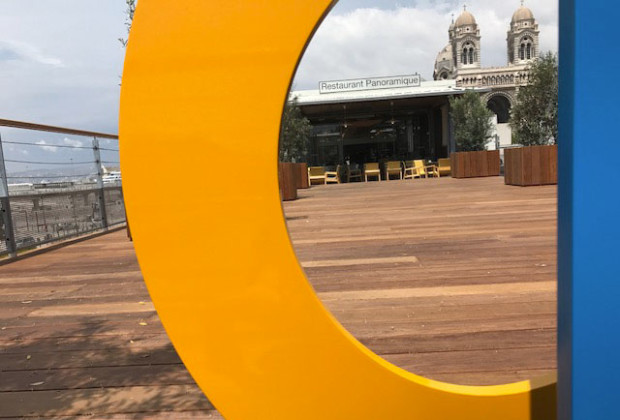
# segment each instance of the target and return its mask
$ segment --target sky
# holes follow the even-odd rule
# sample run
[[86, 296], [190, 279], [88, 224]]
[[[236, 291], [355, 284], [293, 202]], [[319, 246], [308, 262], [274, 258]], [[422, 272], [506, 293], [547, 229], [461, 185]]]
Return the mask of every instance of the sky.
[[[470, 0], [466, 2], [446, 0], [412, 0], [406, 1], [376, 0], [342, 0], [334, 8], [317, 31], [303, 57], [294, 80], [294, 89], [316, 89], [319, 81], [364, 77], [398, 75], [418, 73], [427, 80], [432, 80], [434, 63], [437, 55], [448, 42], [448, 30], [453, 14], [455, 20], [463, 10], [464, 3], [477, 21], [481, 34], [481, 59], [483, 68], [507, 65], [507, 51], [506, 36], [512, 15], [521, 5], [520, 0]], [[558, 0], [539, 0], [535, 1], [525, 1], [524, 5], [531, 9], [539, 25], [540, 50], [558, 52]]]
[[[0, 8], [0, 118], [39, 123], [109, 133], [117, 133], [121, 74], [125, 50], [117, 38], [126, 37], [125, 0], [1, 0]], [[326, 18], [308, 47], [294, 80], [294, 89], [315, 89], [318, 81], [363, 77], [419, 73], [428, 80], [432, 80], [433, 65], [437, 54], [448, 42], [448, 28], [453, 14], [457, 17], [463, 9], [463, 2], [448, 0], [341, 0]], [[501, 66], [506, 64], [506, 34], [512, 14], [520, 5], [520, 0], [469, 0], [466, 7], [475, 17], [482, 32], [482, 66]], [[541, 50], [557, 51], [557, 0], [525, 1], [532, 10], [540, 26]], [[57, 137], [0, 128], [1, 138], [21, 139], [50, 144], [68, 144], [89, 139]], [[67, 149], [39, 148], [28, 150], [14, 145], [4, 150], [8, 157], [28, 155], [30, 159], [56, 159], [53, 155]]]
[[[125, 2], [121, 0], [0, 0], [0, 119], [8, 119], [115, 134], [118, 130], [118, 115], [120, 88], [124, 51], [118, 38], [126, 36], [125, 19]], [[51, 162], [66, 162], [67, 171], [87, 174], [91, 170], [76, 163], [92, 159], [92, 152], [87, 149], [70, 149], [44, 145], [40, 147], [4, 144], [5, 159]], [[51, 145], [90, 145], [91, 139], [0, 127], [3, 142], [22, 141]], [[30, 165], [7, 163], [9, 175], [13, 172], [45, 168], [46, 165]], [[118, 160], [117, 153], [104, 153], [109, 162]], [[104, 146], [118, 148], [113, 142], [102, 141]], [[56, 170], [64, 165], [52, 165]]]
[[1, 0], [0, 5], [0, 93], [0, 118], [114, 133], [118, 131], [119, 86], [124, 54], [124, 50], [117, 38], [125, 36], [125, 4], [123, 0]]

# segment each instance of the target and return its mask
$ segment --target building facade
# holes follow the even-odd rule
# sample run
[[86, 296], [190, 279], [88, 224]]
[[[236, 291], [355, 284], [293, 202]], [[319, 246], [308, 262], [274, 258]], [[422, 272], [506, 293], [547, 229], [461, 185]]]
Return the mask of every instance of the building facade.
[[308, 162], [313, 165], [335, 165], [347, 162], [359, 164], [376, 161], [422, 159], [434, 160], [446, 157], [456, 150], [450, 113], [450, 98], [462, 95], [468, 88], [477, 91], [496, 116], [496, 137], [487, 145], [489, 149], [511, 144], [511, 131], [508, 123], [511, 107], [515, 104], [518, 88], [528, 82], [528, 65], [539, 55], [538, 26], [531, 11], [522, 5], [513, 15], [507, 35], [507, 66], [487, 68], [481, 67], [481, 32], [473, 15], [465, 9], [449, 28], [449, 43], [438, 55], [435, 63], [433, 81], [426, 81], [417, 75], [379, 77], [319, 82], [318, 89], [290, 92], [290, 101], [295, 100], [303, 115], [309, 119], [313, 127]]
[[528, 67], [539, 55], [539, 32], [538, 25], [531, 10], [522, 4], [513, 14], [507, 33], [507, 66], [485, 68], [481, 66], [481, 33], [473, 14], [465, 9], [456, 20], [452, 22], [448, 30], [449, 42], [438, 54], [435, 63], [433, 76], [435, 80], [454, 80], [457, 87], [464, 88], [485, 88], [489, 90], [482, 95], [488, 106], [496, 116], [496, 130], [501, 145], [511, 144], [511, 131], [509, 125], [510, 110], [515, 103], [519, 87], [528, 83]]
[[[381, 162], [389, 160], [436, 159], [446, 157], [455, 149], [449, 113], [449, 98], [463, 94], [466, 89], [456, 87], [454, 80], [420, 81], [415, 85], [396, 84], [383, 86], [372, 86], [373, 77], [368, 79], [320, 82], [319, 89], [290, 92], [290, 101], [294, 99], [304, 116], [308, 119], [313, 126], [308, 161], [311, 165], [329, 166], [348, 162], [360, 165], [367, 162]], [[375, 78], [383, 81], [398, 80], [419, 77], [418, 75]], [[341, 87], [341, 89], [324, 89], [320, 87]], [[486, 89], [476, 88], [482, 95]]]

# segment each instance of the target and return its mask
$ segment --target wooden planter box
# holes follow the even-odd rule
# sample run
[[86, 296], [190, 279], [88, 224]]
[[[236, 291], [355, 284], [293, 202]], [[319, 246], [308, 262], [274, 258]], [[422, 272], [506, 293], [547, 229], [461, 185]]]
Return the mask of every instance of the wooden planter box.
[[491, 151], [456, 152], [451, 154], [451, 177], [456, 178], [484, 177], [493, 176], [499, 176], [500, 172], [500, 159], [498, 149]]
[[297, 171], [296, 171], [293, 163], [288, 163], [279, 162], [278, 174], [280, 191], [281, 195], [281, 199], [284, 201], [295, 200], [297, 197], [297, 190], [296, 186], [297, 182]]
[[548, 145], [544, 146], [531, 146], [504, 150], [504, 166], [505, 184], [523, 186], [544, 185], [557, 184], [557, 145]]
[[307, 163], [294, 163], [294, 170], [296, 173], [296, 189], [306, 189], [310, 187], [309, 183], [308, 174], [308, 168]]

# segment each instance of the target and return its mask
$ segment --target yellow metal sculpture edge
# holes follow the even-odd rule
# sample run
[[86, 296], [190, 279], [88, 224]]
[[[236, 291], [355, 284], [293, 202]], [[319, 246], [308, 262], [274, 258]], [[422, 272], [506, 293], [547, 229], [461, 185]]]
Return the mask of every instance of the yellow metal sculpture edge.
[[140, 265], [150, 293], [164, 325], [179, 354], [203, 391], [227, 419], [463, 419], [550, 419], [555, 417], [555, 387], [553, 378], [489, 387], [471, 387], [447, 384], [417, 376], [388, 363], [355, 340], [321, 304], [300, 267], [290, 243], [281, 208], [277, 180], [277, 150], [280, 120], [290, 81], [306, 43], [331, 4], [329, 0], [224, 1], [220, 0], [141, 0], [137, 11], [128, 48], [122, 85], [120, 132], [122, 168], [127, 209]]

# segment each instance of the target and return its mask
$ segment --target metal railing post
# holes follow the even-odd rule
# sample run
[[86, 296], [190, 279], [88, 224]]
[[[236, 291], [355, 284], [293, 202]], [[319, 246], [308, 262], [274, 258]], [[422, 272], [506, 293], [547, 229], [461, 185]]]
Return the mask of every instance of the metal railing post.
[[9, 256], [14, 258], [17, 254], [17, 249], [15, 237], [15, 233], [12, 218], [8, 187], [8, 182], [3, 151], [2, 140], [0, 134], [0, 203], [2, 211], [2, 218], [4, 234], [4, 238]]
[[107, 229], [108, 225], [106, 209], [105, 200], [105, 194], [102, 176], [103, 176], [103, 167], [100, 154], [99, 142], [97, 137], [93, 137], [93, 149], [95, 162], [97, 170], [97, 186], [99, 197], [99, 201], [100, 213], [102, 221], [102, 228]]

